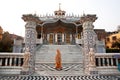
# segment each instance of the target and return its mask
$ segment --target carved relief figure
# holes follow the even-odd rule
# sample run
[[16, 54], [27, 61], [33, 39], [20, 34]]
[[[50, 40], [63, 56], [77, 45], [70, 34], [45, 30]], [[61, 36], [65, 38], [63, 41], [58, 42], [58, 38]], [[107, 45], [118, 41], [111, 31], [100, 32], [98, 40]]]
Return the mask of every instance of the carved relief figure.
[[29, 64], [28, 66], [30, 55], [30, 53], [28, 48], [26, 48], [26, 50], [24, 54], [24, 59], [23, 62], [24, 60], [23, 65], [24, 68], [28, 68]]
[[60, 70], [62, 69], [61, 60], [61, 54], [59, 49], [57, 49], [57, 51], [55, 59], [55, 69]]
[[89, 57], [89, 61], [90, 65], [95, 65], [95, 60], [94, 49], [92, 48], [90, 48]]

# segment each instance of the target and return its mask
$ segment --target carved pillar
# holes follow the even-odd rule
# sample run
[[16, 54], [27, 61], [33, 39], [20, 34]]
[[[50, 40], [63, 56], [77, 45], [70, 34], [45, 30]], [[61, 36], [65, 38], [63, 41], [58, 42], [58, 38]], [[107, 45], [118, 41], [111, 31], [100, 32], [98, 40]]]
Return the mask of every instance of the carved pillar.
[[41, 26], [41, 39], [43, 39], [43, 26]]
[[28, 48], [30, 52], [29, 66], [29, 73], [27, 74], [31, 74], [34, 73], [35, 69], [35, 54], [36, 40], [36, 22], [30, 21], [28, 21], [25, 26], [25, 49], [27, 49]]
[[5, 66], [7, 66], [8, 62], [8, 58], [6, 58], [5, 62]]
[[78, 26], [76, 26], [76, 37], [74, 38], [78, 38]]
[[107, 66], [110, 66], [109, 57], [107, 59]]
[[10, 65], [8, 66], [12, 66], [12, 57], [10, 57], [10, 64], [9, 62]]
[[98, 66], [101, 66], [100, 56], [99, 58], [98, 56]]
[[55, 43], [57, 43], [57, 33], [55, 33]]
[[103, 56], [102, 61], [103, 66], [105, 66], [105, 58]]
[[111, 58], [111, 66], [113, 66], [113, 58]]
[[64, 44], [64, 33], [62, 33], [62, 41]]
[[70, 34], [70, 44], [72, 41], [72, 34]]
[[18, 66], [21, 66], [21, 58], [18, 58], [19, 63]]
[[116, 63], [116, 67], [118, 64], [118, 58], [115, 59]]
[[0, 66], [2, 66], [2, 59], [0, 57]]
[[16, 57], [14, 57], [14, 66], [16, 66]]
[[92, 48], [96, 51], [95, 47], [96, 45], [95, 46], [97, 38], [95, 31], [94, 33], [94, 29], [93, 22], [97, 19], [96, 15], [86, 15], [82, 17], [81, 16], [81, 21], [83, 29], [83, 40], [82, 38], [83, 42], [83, 47], [84, 61], [85, 73], [88, 74], [89, 72], [89, 55], [88, 54], [90, 50], [90, 48]]
[[50, 34], [47, 34], [47, 40], [49, 43], [50, 35]]

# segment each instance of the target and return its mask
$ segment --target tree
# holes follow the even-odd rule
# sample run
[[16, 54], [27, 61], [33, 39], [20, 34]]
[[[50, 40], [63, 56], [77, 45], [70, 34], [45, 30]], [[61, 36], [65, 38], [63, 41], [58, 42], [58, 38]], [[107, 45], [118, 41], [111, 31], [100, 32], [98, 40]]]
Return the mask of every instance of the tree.
[[0, 42], [0, 52], [12, 52], [13, 42], [13, 41], [10, 37], [10, 36], [9, 32], [4, 32], [2, 39]]
[[120, 49], [120, 38], [118, 39], [114, 42], [112, 44], [112, 48]]

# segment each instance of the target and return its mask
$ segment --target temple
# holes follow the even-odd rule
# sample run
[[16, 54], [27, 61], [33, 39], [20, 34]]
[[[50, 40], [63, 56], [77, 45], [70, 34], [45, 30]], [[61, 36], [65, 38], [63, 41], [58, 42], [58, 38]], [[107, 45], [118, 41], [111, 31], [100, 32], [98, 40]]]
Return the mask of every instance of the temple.
[[[43, 16], [35, 14], [23, 14], [22, 19], [26, 22], [25, 27], [25, 37], [23, 41], [15, 40], [14, 41], [13, 53], [11, 55], [10, 53], [0, 54], [0, 64], [3, 68], [0, 68], [1, 73], [0, 74], [12, 74], [27, 75], [38, 76], [42, 75], [43, 77], [48, 76], [52, 79], [61, 79], [71, 76], [75, 77], [79, 77], [81, 80], [92, 79], [107, 80], [111, 79], [113, 74], [119, 74], [119, 58], [120, 54], [118, 53], [109, 53], [109, 54], [105, 52], [105, 44], [104, 40], [97, 35], [94, 29], [94, 27], [93, 23], [97, 20], [97, 16], [94, 14], [83, 14], [82, 16], [68, 15], [67, 16], [66, 11], [62, 10], [60, 5], [58, 10], [54, 11], [54, 15], [49, 15]], [[58, 57], [60, 56], [60, 64], [57, 68], [55, 65], [58, 58], [57, 58], [55, 62], [56, 50], [57, 50], [61, 51]], [[86, 79], [82, 79], [82, 74], [84, 78]], [[57, 70], [58, 67], [61, 70]], [[26, 55], [27, 53], [27, 57], [25, 57]], [[13, 66], [15, 67], [10, 67]]]
[[79, 39], [81, 39], [82, 30], [82, 26], [81, 23], [79, 23], [80, 18], [79, 17], [69, 16], [65, 16], [65, 11], [59, 10], [54, 12], [55, 15], [53, 16], [40, 17], [36, 17], [32, 15], [23, 15], [23, 20], [25, 21], [29, 20], [29, 18], [33, 19], [37, 19], [36, 20], [38, 24], [36, 25], [36, 29], [37, 41], [38, 39], [37, 44], [56, 44], [60, 45], [67, 44], [75, 44], [77, 41], [77, 43], [79, 42], [80, 44]]

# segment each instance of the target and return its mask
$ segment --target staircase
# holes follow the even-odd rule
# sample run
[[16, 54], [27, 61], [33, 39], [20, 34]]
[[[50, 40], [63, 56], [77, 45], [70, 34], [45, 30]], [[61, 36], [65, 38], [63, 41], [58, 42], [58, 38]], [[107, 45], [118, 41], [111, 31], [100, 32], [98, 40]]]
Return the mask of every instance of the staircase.
[[[55, 76], [58, 75], [56, 76], [71, 75], [83, 75], [84, 71], [83, 73], [83, 61], [82, 48], [80, 46], [74, 45], [43, 45], [43, 46], [38, 49], [37, 48], [36, 55], [36, 60], [35, 64], [36, 70], [36, 75], [52, 76], [55, 75]], [[55, 67], [55, 60], [56, 50], [59, 49], [61, 53], [62, 63], [62, 69], [61, 71], [57, 71], [54, 67]]]
[[55, 61], [56, 50], [59, 49], [61, 53], [62, 62], [65, 63], [76, 63], [77, 62], [82, 63], [83, 62], [82, 59], [83, 59], [82, 50], [80, 46], [72, 45], [44, 45], [36, 51], [36, 62], [39, 63], [54, 63]]

